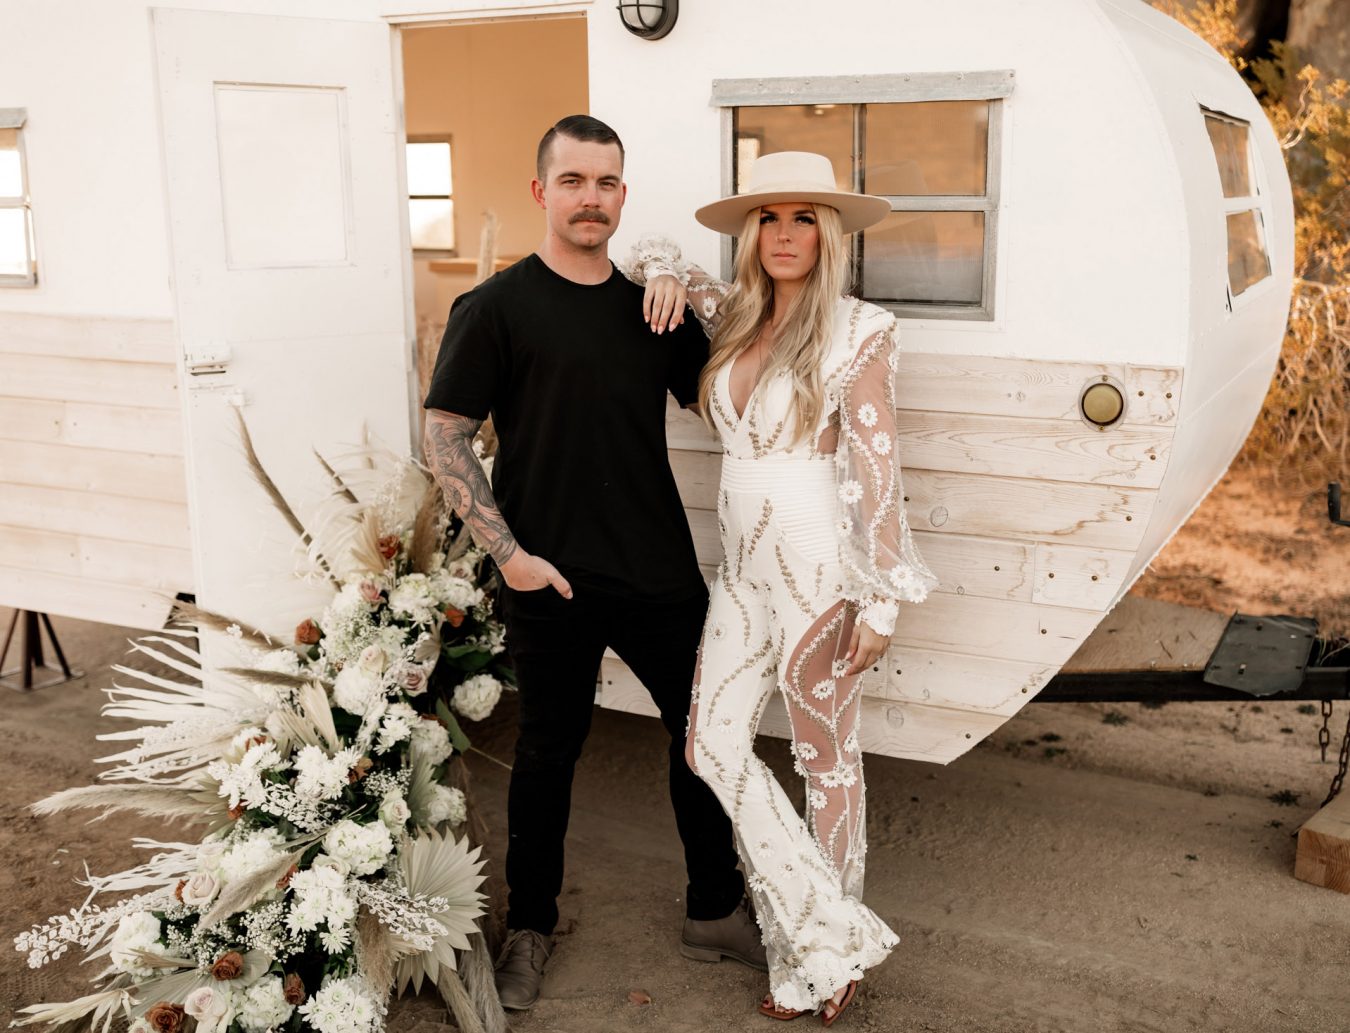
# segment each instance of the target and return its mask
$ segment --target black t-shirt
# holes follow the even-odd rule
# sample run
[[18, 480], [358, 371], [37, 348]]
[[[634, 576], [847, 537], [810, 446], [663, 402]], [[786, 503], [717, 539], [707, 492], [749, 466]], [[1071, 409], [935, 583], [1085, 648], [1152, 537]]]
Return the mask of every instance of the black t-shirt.
[[695, 319], [657, 336], [641, 315], [643, 290], [613, 268], [609, 279], [597, 285], [578, 284], [554, 272], [536, 255], [530, 255], [458, 298], [452, 307], [425, 406], [482, 420], [490, 413], [500, 442], [492, 473], [493, 492], [506, 522], [524, 549], [553, 563], [572, 582], [607, 592], [651, 596], [695, 593], [703, 588], [690, 532], [669, 464], [665, 437], [666, 391], [684, 405], [696, 400], [698, 376], [708, 357], [708, 341]]

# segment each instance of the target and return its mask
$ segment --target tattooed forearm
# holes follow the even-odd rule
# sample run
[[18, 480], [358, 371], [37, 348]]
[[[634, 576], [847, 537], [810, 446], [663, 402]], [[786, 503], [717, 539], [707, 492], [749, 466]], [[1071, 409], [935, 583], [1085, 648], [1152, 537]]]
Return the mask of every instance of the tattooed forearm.
[[473, 450], [473, 440], [483, 421], [435, 410], [427, 410], [425, 425], [424, 445], [427, 461], [451, 508], [464, 520], [476, 542], [490, 554], [499, 565], [505, 564], [518, 549], [518, 544], [498, 509], [488, 478]]

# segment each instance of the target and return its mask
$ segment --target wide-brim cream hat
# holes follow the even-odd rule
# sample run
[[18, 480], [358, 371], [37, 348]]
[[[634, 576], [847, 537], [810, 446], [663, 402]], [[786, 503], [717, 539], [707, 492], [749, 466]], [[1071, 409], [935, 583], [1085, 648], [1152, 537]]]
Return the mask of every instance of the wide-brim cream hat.
[[702, 225], [719, 232], [737, 236], [742, 231], [747, 213], [765, 205], [797, 201], [829, 206], [840, 212], [843, 233], [852, 233], [879, 222], [892, 210], [886, 198], [837, 189], [832, 163], [825, 156], [811, 152], [783, 151], [762, 155], [752, 163], [748, 185], [742, 192], [701, 207], [694, 214]]

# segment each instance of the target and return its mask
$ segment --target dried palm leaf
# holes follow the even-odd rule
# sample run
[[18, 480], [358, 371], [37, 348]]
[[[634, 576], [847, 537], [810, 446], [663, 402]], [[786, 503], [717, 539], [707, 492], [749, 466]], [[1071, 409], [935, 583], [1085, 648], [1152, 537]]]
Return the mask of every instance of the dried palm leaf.
[[236, 627], [240, 630], [244, 638], [249, 639], [262, 646], [275, 648], [276, 644], [271, 637], [264, 632], [236, 619], [207, 610], [192, 603], [175, 599], [170, 617], [174, 621], [183, 622], [221, 632], [227, 632]]
[[309, 683], [313, 677], [242, 667], [225, 667], [219, 669], [220, 673], [237, 677], [258, 684], [286, 688], [300, 688]]
[[129, 980], [119, 980], [119, 985], [67, 1002], [40, 1004], [19, 1009], [17, 1014], [28, 1017], [13, 1020], [12, 1025], [21, 1026], [44, 1023], [54, 1026], [59, 1030], [83, 1028], [93, 1030], [101, 1024], [103, 1033], [111, 1029], [115, 1016], [120, 1012], [130, 1017], [134, 1001], [129, 988]]
[[[235, 413], [240, 437], [249, 471], [276, 509], [283, 517], [306, 548], [312, 546], [312, 538], [263, 465], [256, 452], [241, 409], [235, 408]], [[339, 584], [324, 555], [316, 553], [315, 558], [320, 567], [334, 584]]]
[[[429, 830], [403, 842], [399, 860], [409, 896], [438, 897], [446, 901], [445, 907], [432, 916], [445, 928], [445, 933], [436, 938], [431, 948], [400, 960], [396, 968], [400, 994], [411, 981], [418, 992], [425, 977], [439, 987], [443, 970], [453, 972], [456, 967], [455, 951], [470, 948], [470, 937], [478, 933], [477, 920], [484, 910], [482, 893], [478, 890], [485, 877], [480, 871], [486, 862], [480, 858], [481, 846], [470, 849], [467, 837], [457, 840], [451, 835]], [[400, 938], [393, 936], [396, 947]]]
[[441, 523], [444, 511], [442, 503], [443, 495], [439, 487], [433, 484], [426, 489], [416, 515], [410, 549], [411, 570], [420, 573], [429, 573], [433, 556], [438, 550], [442, 536]]
[[100, 809], [104, 812], [94, 820], [104, 819], [116, 812], [129, 811], [147, 816], [182, 817], [193, 823], [210, 822], [215, 815], [204, 813], [199, 795], [191, 789], [139, 784], [77, 787], [63, 790], [30, 805], [30, 809], [35, 815], [45, 816], [73, 809]]
[[356, 505], [358, 501], [356, 496], [345, 483], [342, 478], [319, 452], [315, 447], [313, 451], [316, 458], [325, 471], [333, 481], [339, 494], [349, 502]]
[[386, 561], [380, 551], [379, 542], [382, 532], [380, 516], [374, 509], [367, 509], [362, 515], [350, 549], [350, 560], [353, 565], [363, 571], [377, 575], [385, 569]]
[[293, 864], [298, 864], [305, 851], [319, 837], [315, 836], [306, 841], [299, 849], [279, 854], [270, 862], [249, 876], [226, 884], [208, 912], [201, 916], [197, 928], [202, 931], [208, 929], [222, 920], [247, 909], [266, 893], [276, 887], [277, 882], [283, 878]]

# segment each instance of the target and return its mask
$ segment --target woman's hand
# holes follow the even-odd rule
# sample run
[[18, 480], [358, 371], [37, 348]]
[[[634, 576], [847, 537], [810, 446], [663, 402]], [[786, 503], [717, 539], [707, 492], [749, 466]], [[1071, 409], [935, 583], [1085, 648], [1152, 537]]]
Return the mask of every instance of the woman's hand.
[[860, 620], [855, 622], [848, 651], [844, 657], [851, 663], [845, 675], [850, 676], [858, 674], [872, 667], [884, 655], [890, 644], [890, 638], [879, 634], [864, 622]]
[[683, 323], [687, 300], [687, 290], [674, 275], [662, 274], [648, 280], [645, 289], [643, 305], [643, 314], [652, 331], [658, 334], [671, 330]]

